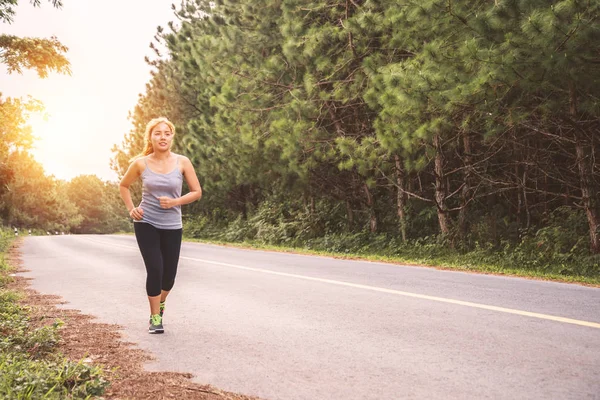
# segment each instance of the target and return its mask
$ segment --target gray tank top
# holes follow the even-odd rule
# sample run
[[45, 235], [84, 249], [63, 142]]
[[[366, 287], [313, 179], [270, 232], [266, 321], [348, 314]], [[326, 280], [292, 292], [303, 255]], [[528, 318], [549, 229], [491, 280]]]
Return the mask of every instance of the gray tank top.
[[142, 199], [140, 206], [143, 211], [143, 218], [139, 222], [144, 222], [150, 224], [159, 229], [182, 229], [181, 207], [177, 206], [167, 209], [161, 208], [158, 198], [164, 196], [172, 198], [178, 198], [181, 196], [183, 177], [179, 169], [179, 157], [177, 156], [176, 166], [171, 172], [164, 174], [156, 173], [149, 168], [145, 156], [144, 160], [146, 167], [141, 175], [143, 184]]

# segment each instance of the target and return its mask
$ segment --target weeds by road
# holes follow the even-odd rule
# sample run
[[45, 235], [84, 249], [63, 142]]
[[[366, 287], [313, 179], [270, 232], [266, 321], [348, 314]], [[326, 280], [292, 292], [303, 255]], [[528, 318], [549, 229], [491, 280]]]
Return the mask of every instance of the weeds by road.
[[86, 399], [91, 398], [114, 399], [151, 399], [253, 400], [251, 397], [225, 392], [207, 385], [199, 385], [191, 382], [192, 374], [168, 372], [149, 372], [144, 370], [143, 364], [151, 360], [151, 356], [122, 339], [119, 326], [101, 323], [75, 310], [58, 306], [65, 303], [57, 296], [41, 294], [29, 288], [27, 279], [14, 273], [24, 271], [20, 261], [18, 242], [13, 241], [12, 232], [0, 231], [0, 399]]

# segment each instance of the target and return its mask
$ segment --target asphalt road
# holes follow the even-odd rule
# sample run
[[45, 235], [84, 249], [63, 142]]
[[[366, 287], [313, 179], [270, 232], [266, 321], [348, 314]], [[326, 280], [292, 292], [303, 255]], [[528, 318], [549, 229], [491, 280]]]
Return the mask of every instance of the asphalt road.
[[133, 236], [93, 235], [26, 237], [21, 251], [33, 288], [43, 293], [61, 295], [70, 307], [98, 317], [101, 322], [121, 324], [126, 338], [157, 357], [147, 369], [194, 373], [196, 382], [211, 384], [221, 389], [273, 399], [600, 399], [600, 289], [573, 285], [368, 262], [348, 261], [319, 257], [237, 249], [184, 242], [177, 281], [168, 302], [163, 336], [147, 334], [148, 308], [145, 293], [145, 270]]

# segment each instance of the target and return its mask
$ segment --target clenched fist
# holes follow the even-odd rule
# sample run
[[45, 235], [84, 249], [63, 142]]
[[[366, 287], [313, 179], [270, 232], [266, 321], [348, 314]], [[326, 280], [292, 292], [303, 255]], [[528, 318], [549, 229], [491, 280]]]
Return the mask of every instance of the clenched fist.
[[162, 197], [158, 197], [158, 199], [160, 203], [161, 208], [166, 209], [172, 208], [173, 207], [177, 205], [177, 204], [176, 200], [165, 196], [160, 196]]

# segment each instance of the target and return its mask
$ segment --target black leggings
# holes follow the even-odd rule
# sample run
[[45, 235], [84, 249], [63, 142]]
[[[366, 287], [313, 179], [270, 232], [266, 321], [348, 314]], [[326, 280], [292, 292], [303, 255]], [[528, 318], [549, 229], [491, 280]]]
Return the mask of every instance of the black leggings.
[[176, 229], [172, 230], [164, 229], [159, 229], [147, 223], [134, 222], [134, 230], [138, 245], [144, 261], [147, 272], [146, 289], [148, 296], [157, 296], [161, 294], [161, 290], [170, 291], [173, 287], [176, 275], [180, 252], [182, 237], [182, 229]]

